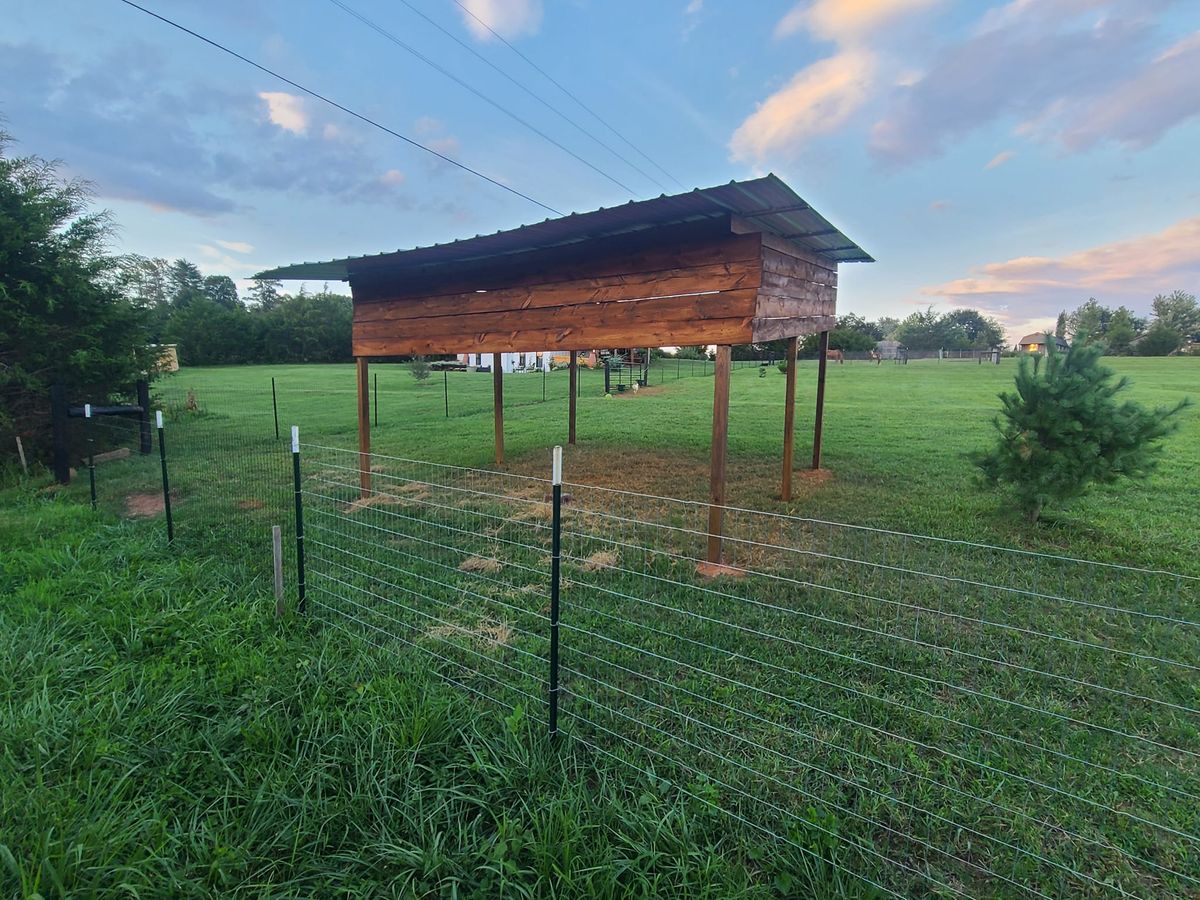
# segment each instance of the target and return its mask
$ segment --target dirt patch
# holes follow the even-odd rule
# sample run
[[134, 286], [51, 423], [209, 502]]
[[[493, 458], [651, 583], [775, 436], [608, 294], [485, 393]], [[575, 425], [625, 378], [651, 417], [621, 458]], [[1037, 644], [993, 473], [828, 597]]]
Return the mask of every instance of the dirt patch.
[[256, 510], [265, 508], [266, 505], [264, 501], [256, 499], [245, 499], [237, 502], [236, 504], [237, 508], [244, 510]]
[[595, 552], [588, 557], [580, 564], [580, 568], [584, 571], [589, 572], [595, 572], [607, 569], [611, 569], [619, 564], [619, 556], [615, 551], [606, 550]]
[[459, 570], [466, 572], [485, 573], [494, 573], [498, 572], [502, 569], [502, 565], [498, 560], [476, 556], [472, 556], [467, 558], [458, 566]]
[[746, 576], [746, 570], [729, 565], [707, 562], [698, 563], [696, 567], [697, 574], [709, 579], [713, 579], [719, 577], [731, 577], [738, 578]]
[[154, 492], [138, 492], [129, 494], [125, 498], [125, 508], [126, 516], [135, 518], [142, 517], [152, 517], [164, 513], [164, 503], [162, 494]]
[[819, 487], [828, 483], [833, 480], [835, 476], [832, 470], [826, 468], [816, 469], [817, 470], [809, 469], [800, 470], [793, 473], [793, 477], [794, 481], [813, 487]]

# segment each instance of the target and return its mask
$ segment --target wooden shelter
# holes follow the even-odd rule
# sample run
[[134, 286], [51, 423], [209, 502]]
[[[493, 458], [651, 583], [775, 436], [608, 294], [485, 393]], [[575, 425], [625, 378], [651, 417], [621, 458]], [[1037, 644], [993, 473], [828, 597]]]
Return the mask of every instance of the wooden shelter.
[[[788, 338], [788, 356], [781, 497], [790, 500], [794, 448], [795, 362], [798, 337], [821, 333], [812, 467], [819, 468], [828, 333], [835, 323], [838, 263], [873, 261], [870, 257], [775, 176], [767, 177], [571, 215], [484, 236], [410, 250], [288, 266], [261, 273], [258, 278], [349, 281], [354, 302], [353, 349], [357, 360], [360, 470], [362, 490], [370, 490], [370, 424], [367, 383], [370, 358], [415, 354], [488, 353], [626, 346], [717, 345], [710, 478], [709, 561], [720, 563], [732, 345]], [[496, 464], [504, 460], [503, 372], [493, 365]], [[576, 363], [571, 353], [568, 439], [576, 443]]]

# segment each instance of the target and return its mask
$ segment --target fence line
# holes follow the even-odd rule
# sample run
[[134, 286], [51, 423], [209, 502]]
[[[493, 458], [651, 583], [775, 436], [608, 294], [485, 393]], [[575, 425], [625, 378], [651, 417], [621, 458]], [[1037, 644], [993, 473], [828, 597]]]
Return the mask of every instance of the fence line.
[[[1196, 689], [1200, 660], [1200, 578], [1193, 575], [726, 506], [726, 566], [716, 578], [702, 571], [708, 504], [574, 482], [562, 503], [556, 480], [374, 453], [372, 489], [362, 490], [359, 453], [330, 439], [296, 443], [301, 463], [292, 482], [286, 441], [275, 441], [270, 393], [254, 408], [266, 424], [259, 435], [223, 412], [217, 393], [199, 399], [170, 390], [159, 397], [171, 446], [171, 486], [185, 498], [175, 522], [185, 547], [234, 545], [264, 537], [263, 576], [270, 575], [265, 536], [272, 523], [295, 529], [290, 502], [303, 503], [308, 598], [314, 619], [390, 653], [421, 653], [439, 677], [505, 710], [517, 708], [574, 752], [614, 761], [806, 854], [828, 872], [884, 894], [1193, 896], [1200, 893], [1200, 709]], [[101, 501], [147, 477], [135, 464], [124, 482], [104, 477]], [[117, 435], [125, 425], [90, 422]]]
[[[961, 896], [1007, 890], [1038, 897], [1083, 892], [1136, 896], [1195, 893], [1200, 884], [1200, 838], [1194, 685], [1200, 639], [1186, 613], [1195, 602], [1193, 576], [729, 508], [730, 573], [713, 581], [696, 573], [707, 505], [568, 482], [572, 495], [563, 508], [561, 709], [568, 739], [579, 748], [668, 780], [683, 794], [721, 810], [746, 826], [807, 849], [830, 868], [895, 897], [930, 891]], [[551, 555], [547, 480], [376, 454], [374, 488], [364, 493], [351, 474], [359, 472], [356, 451], [306, 443], [304, 496], [313, 517], [314, 561], [345, 602], [337, 611], [342, 628], [361, 618], [378, 641], [383, 631], [437, 647], [447, 676], [496, 700], [539, 711], [547, 702], [548, 582]]]

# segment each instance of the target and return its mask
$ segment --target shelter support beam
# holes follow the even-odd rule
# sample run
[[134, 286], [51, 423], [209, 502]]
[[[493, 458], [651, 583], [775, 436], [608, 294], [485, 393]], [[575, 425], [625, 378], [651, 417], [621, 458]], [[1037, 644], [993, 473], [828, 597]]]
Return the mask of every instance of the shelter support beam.
[[494, 403], [495, 461], [497, 465], [502, 465], [504, 461], [503, 395], [502, 353], [492, 352], [493, 389]]
[[576, 445], [577, 398], [578, 390], [578, 351], [571, 349], [569, 365], [569, 400], [568, 445]]
[[360, 356], [356, 358], [359, 462], [360, 489], [364, 497], [370, 493], [372, 486], [371, 470], [370, 397], [368, 374], [368, 358]]
[[821, 466], [823, 419], [828, 350], [829, 346], [829, 331], [821, 331], [819, 349], [819, 360], [814, 429], [812, 469], [817, 471]]
[[794, 336], [788, 339], [786, 355], [786, 377], [781, 496], [782, 501], [790, 501], [792, 497], [792, 483], [794, 459], [796, 377], [797, 363], [798, 338]]
[[721, 565], [726, 494], [726, 466], [731, 363], [731, 345], [719, 345], [716, 351], [713, 418], [710, 469], [710, 498], [708, 533], [707, 561], [712, 564]]

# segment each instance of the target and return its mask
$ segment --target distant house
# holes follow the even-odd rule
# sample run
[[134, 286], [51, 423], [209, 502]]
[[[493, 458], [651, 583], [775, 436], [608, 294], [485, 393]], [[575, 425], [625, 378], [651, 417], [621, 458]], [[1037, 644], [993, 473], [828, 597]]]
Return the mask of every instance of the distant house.
[[1069, 346], [1066, 340], [1047, 333], [1031, 333], [1021, 338], [1016, 349], [1020, 352], [1033, 353], [1045, 355], [1048, 346], [1052, 343], [1058, 351], [1066, 351]]

